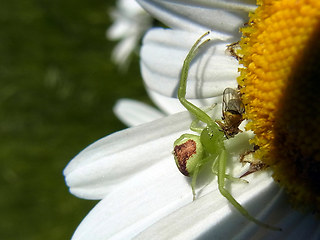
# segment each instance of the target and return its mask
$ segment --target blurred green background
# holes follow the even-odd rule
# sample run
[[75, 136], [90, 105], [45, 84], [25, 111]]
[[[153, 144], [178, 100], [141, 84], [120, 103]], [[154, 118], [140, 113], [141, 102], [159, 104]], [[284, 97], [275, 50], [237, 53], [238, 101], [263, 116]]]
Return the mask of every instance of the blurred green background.
[[26, 1], [12, 0], [2, 2], [0, 10], [0, 82], [0, 122], [1, 136], [0, 153], [1, 189], [0, 204], [1, 208], [0, 229], [0, 238], [4, 240], [20, 239], [29, 240], [70, 239], [77, 226], [96, 202], [76, 198], [69, 193], [64, 181], [62, 170], [75, 155], [90, 143], [112, 132], [125, 128], [114, 116], [112, 108], [117, 99], [125, 97], [143, 100], [147, 99], [140, 76], [137, 57], [133, 59], [128, 72], [121, 74], [116, 66], [110, 62], [110, 53], [116, 42], [109, 42], [105, 37], [105, 31], [111, 23], [108, 12], [115, 2], [98, 0], [84, 1], [66, 0], [32, 0]]

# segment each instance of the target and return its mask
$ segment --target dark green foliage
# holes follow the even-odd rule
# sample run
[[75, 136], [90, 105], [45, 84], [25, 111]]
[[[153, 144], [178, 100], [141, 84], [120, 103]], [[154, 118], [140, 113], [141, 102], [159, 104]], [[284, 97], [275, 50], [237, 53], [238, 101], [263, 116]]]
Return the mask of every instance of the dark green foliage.
[[126, 97], [145, 100], [146, 98], [138, 68], [138, 59], [135, 58], [128, 73], [120, 74], [115, 65], [110, 62], [110, 54], [115, 43], [108, 42], [105, 37], [105, 32], [110, 23], [107, 13], [114, 2], [93, 0], [93, 1], [34, 0], [24, 1], [13, 0], [1, 2], [0, 21], [1, 26], [0, 37], [0, 152], [0, 202], [1, 210], [0, 227], [1, 239], [47, 240], [69, 239], [76, 227], [96, 202], [78, 199], [71, 195], [65, 185], [62, 170], [72, 157], [93, 141], [124, 127], [112, 113], [112, 108], [117, 98]]

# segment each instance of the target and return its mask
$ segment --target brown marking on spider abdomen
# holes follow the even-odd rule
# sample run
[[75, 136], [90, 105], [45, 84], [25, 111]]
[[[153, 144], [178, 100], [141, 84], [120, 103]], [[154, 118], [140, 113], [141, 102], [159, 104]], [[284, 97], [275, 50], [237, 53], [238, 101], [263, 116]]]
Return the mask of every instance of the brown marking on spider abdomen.
[[190, 157], [194, 154], [196, 154], [196, 142], [193, 140], [189, 139], [189, 140], [182, 144], [174, 147], [174, 154], [176, 158], [177, 164], [178, 167], [181, 173], [186, 176], [189, 176], [189, 173], [187, 169], [187, 162]]

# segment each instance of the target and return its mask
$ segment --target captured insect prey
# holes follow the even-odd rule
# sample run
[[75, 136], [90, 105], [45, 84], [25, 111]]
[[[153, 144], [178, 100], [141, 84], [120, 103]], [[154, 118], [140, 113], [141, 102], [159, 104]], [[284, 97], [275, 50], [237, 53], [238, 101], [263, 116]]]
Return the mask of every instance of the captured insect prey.
[[194, 201], [196, 196], [195, 192], [195, 188], [198, 175], [203, 167], [210, 165], [213, 174], [217, 176], [218, 184], [218, 188], [220, 192], [243, 216], [257, 224], [272, 230], [281, 230], [281, 229], [262, 222], [250, 215], [248, 211], [238, 203], [225, 187], [225, 180], [247, 182], [244, 180], [233, 177], [226, 173], [226, 165], [229, 154], [224, 145], [225, 140], [236, 135], [241, 130], [237, 129], [242, 121], [242, 115], [244, 108], [239, 95], [235, 89], [227, 88], [223, 94], [222, 121], [214, 120], [203, 110], [186, 100], [186, 87], [189, 67], [191, 62], [195, 57], [200, 48], [211, 39], [207, 39], [200, 43], [203, 38], [209, 34], [209, 31], [198, 39], [192, 47], [184, 61], [180, 78], [180, 84], [178, 90], [178, 98], [182, 105], [193, 115], [195, 119], [191, 124], [190, 128], [196, 134], [182, 134], [174, 143], [174, 148], [173, 153], [176, 164], [180, 172], [186, 176], [191, 177], [191, 185]]
[[222, 114], [222, 119], [224, 122], [217, 120], [216, 121], [216, 122], [221, 128], [224, 132], [227, 138], [233, 137], [238, 133], [242, 131], [239, 128], [239, 126], [243, 120], [242, 115], [245, 111], [245, 109], [244, 105], [241, 100], [240, 96], [237, 90], [230, 88], [226, 88], [223, 93]]

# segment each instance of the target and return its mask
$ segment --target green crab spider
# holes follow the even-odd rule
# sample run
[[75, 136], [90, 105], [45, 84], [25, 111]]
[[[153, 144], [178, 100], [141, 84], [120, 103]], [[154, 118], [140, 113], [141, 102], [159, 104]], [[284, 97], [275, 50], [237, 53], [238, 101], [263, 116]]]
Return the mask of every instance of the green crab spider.
[[[212, 162], [211, 168], [213, 173], [217, 175], [218, 181], [218, 188], [221, 194], [245, 217], [249, 220], [263, 227], [274, 230], [281, 230], [281, 229], [262, 222], [250, 215], [248, 211], [239, 203], [234, 198], [225, 187], [225, 179], [240, 180], [226, 174], [227, 151], [224, 145], [224, 141], [226, 138], [224, 132], [208, 114], [190, 102], [185, 98], [186, 94], [186, 88], [188, 73], [191, 61], [196, 55], [201, 47], [209, 41], [210, 39], [200, 42], [210, 32], [205, 32], [194, 44], [185, 59], [183, 65], [180, 78], [180, 84], [178, 90], [178, 98], [181, 103], [195, 118], [190, 127], [191, 130], [200, 134], [201, 135], [189, 134], [184, 134], [174, 142], [174, 155], [177, 167], [178, 167], [181, 173], [192, 178], [191, 184], [194, 201], [195, 199], [195, 191], [196, 181], [201, 168], [204, 164]], [[201, 121], [206, 125], [204, 128], [197, 127], [197, 124]]]

